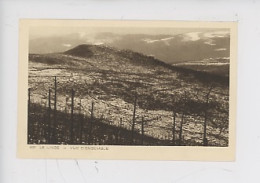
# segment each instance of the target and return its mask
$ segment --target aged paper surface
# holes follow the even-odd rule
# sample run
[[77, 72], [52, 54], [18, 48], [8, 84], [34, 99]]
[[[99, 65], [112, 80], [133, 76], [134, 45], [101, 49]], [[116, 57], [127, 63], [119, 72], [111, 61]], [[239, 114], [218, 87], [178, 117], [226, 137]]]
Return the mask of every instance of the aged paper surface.
[[236, 80], [237, 40], [237, 24], [233, 22], [146, 21], [56, 20], [25, 20], [20, 20], [19, 47], [18, 122], [18, 157], [25, 158], [131, 159], [142, 160], [190, 160], [213, 161], [233, 161], [235, 157]]

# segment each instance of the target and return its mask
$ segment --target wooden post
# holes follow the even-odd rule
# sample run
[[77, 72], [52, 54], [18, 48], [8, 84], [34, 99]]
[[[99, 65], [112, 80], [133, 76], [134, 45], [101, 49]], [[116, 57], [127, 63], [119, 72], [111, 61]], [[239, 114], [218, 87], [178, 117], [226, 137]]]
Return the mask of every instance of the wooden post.
[[57, 106], [57, 79], [55, 75], [54, 89], [54, 115], [56, 115], [55, 112], [56, 114]]
[[182, 114], [180, 126], [179, 133], [179, 145], [182, 145], [182, 131], [184, 120], [184, 116], [186, 111], [185, 111], [187, 103], [187, 94], [185, 90], [184, 92], [183, 103], [182, 110]]
[[27, 131], [28, 129], [27, 136], [27, 141], [28, 145], [30, 141], [31, 131], [30, 122], [31, 124], [30, 115], [31, 107], [30, 109], [31, 103], [31, 88], [28, 88], [28, 106], [27, 110], [28, 114], [27, 113], [28, 117], [27, 115], [28, 118], [27, 121], [28, 119], [27, 124]]
[[142, 146], [144, 143], [144, 117], [142, 117], [141, 131], [142, 135]]
[[182, 130], [184, 119], [184, 112], [183, 110], [182, 115], [180, 127], [179, 136], [179, 145], [183, 144], [182, 143]]
[[80, 137], [80, 144], [82, 144], [82, 137], [83, 125], [83, 121], [84, 117], [83, 119], [83, 114], [81, 114], [81, 98], [80, 101], [80, 107], [79, 111], [80, 119], [80, 135], [79, 133]]
[[118, 138], [120, 142], [121, 140], [121, 129], [123, 125], [122, 118], [120, 118], [119, 129], [118, 134]]
[[71, 130], [70, 128], [71, 134], [70, 132], [71, 136], [70, 139], [70, 143], [73, 144], [74, 132], [73, 133], [74, 128], [73, 125], [74, 121], [73, 123], [74, 117], [74, 97], [75, 93], [73, 89], [71, 91]]
[[88, 144], [91, 144], [92, 142], [92, 128], [93, 122], [94, 112], [93, 114], [94, 110], [94, 103], [92, 100], [91, 109], [91, 115], [90, 124], [89, 135]]
[[52, 142], [52, 135], [51, 120], [51, 89], [49, 89], [48, 104], [48, 134], [49, 140], [48, 141], [50, 145]]
[[207, 129], [206, 131], [207, 125], [207, 121], [208, 115], [207, 113], [209, 101], [209, 97], [211, 92], [213, 88], [213, 84], [212, 86], [210, 86], [209, 90], [206, 96], [206, 103], [204, 113], [204, 128], [203, 132], [204, 130], [203, 134], [204, 132], [203, 139], [203, 145], [206, 146], [208, 145], [207, 134]]
[[63, 126], [64, 130], [63, 128], [63, 137], [64, 143], [66, 143], [68, 138], [67, 130], [68, 128], [68, 120], [67, 107], [68, 99], [66, 96], [65, 103], [65, 116]]
[[123, 118], [120, 118], [120, 122], [119, 126], [122, 127], [123, 124], [122, 119]]
[[31, 88], [28, 88], [28, 115], [30, 111], [31, 97]]
[[[45, 131], [44, 135], [46, 140], [46, 144], [48, 144], [49, 143], [48, 138], [49, 133], [48, 128], [49, 128], [48, 125], [49, 124], [48, 117], [48, 98], [46, 98], [44, 112], [44, 119], [45, 129], [44, 127]], [[48, 91], [46, 95], [48, 96]]]
[[132, 125], [132, 129], [131, 142], [133, 145], [134, 141], [134, 136], [135, 122], [136, 108], [137, 96], [135, 93], [134, 103], [133, 118]]
[[205, 109], [204, 118], [204, 130], [202, 131], [204, 131], [203, 135], [204, 133], [203, 138], [203, 145], [206, 146], [208, 145], [207, 136], [207, 130], [206, 132], [207, 124], [207, 112]]
[[54, 115], [53, 113], [54, 117], [53, 124], [53, 129], [54, 139], [53, 139], [56, 144], [57, 138], [57, 129], [56, 131], [57, 125], [57, 119], [56, 115], [57, 107], [57, 80], [55, 75], [54, 88]]
[[70, 98], [66, 97], [65, 102], [65, 113], [66, 115], [68, 113], [67, 109], [68, 105], [68, 99]]
[[121, 122], [117, 123], [115, 130], [115, 144], [118, 144], [119, 140], [119, 135], [120, 127], [120, 123]]
[[176, 128], [175, 130], [176, 122], [176, 113], [177, 112], [173, 111], [173, 122], [172, 135], [173, 135], [172, 140], [173, 145], [175, 145], [175, 134]]

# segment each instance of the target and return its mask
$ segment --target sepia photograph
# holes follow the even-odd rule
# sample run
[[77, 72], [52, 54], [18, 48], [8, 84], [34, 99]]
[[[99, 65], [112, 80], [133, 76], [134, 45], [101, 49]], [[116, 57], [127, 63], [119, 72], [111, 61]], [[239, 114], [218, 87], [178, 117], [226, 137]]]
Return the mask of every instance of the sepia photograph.
[[260, 85], [256, 83], [260, 77], [259, 67], [260, 31], [259, 17], [260, 1], [199, 1], [195, 3], [191, 0], [185, 1], [174, 0], [170, 1], [128, 1], [78, 1], [68, 0], [64, 1], [0, 0], [0, 71], [0, 131], [0, 183], [48, 183], [84, 183], [88, 182], [159, 183], [188, 183], [195, 182], [226, 183], [259, 182], [260, 152], [260, 125], [259, 121], [260, 97]]
[[235, 37], [234, 23], [196, 23], [148, 21], [86, 21], [80, 24], [76, 21], [70, 20], [67, 25], [65, 20], [61, 21], [41, 20], [28, 21], [24, 20], [26, 24], [26, 36], [23, 37], [25, 41], [20, 41], [20, 46], [25, 46], [22, 56], [26, 61], [20, 63], [26, 83], [20, 83], [26, 96], [23, 96], [23, 124], [22, 138], [26, 138], [25, 145], [31, 149], [36, 148], [39, 144], [43, 147], [109, 147], [144, 147], [165, 147], [173, 151], [179, 147], [218, 148], [233, 148], [234, 126], [234, 119], [231, 115], [234, 111], [235, 105], [231, 106], [231, 98], [235, 100], [234, 78], [231, 77], [235, 67], [234, 57], [236, 45], [230, 41]]

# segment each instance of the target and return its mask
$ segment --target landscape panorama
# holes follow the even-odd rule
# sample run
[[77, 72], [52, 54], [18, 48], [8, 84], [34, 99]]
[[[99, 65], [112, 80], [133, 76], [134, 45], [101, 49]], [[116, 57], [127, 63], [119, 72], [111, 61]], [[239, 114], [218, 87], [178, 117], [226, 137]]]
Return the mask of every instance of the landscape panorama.
[[118, 145], [151, 146], [208, 146], [227, 147], [229, 143], [229, 93], [230, 49], [230, 29], [219, 28], [131, 27], [36, 27], [30, 27], [29, 38], [28, 71], [28, 125], [27, 144], [87, 145]]

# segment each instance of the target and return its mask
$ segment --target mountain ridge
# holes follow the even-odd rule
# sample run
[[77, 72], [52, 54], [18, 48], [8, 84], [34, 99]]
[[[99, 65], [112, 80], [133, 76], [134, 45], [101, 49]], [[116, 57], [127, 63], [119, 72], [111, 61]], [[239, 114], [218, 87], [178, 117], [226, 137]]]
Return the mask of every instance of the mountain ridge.
[[[166, 63], [152, 56], [145, 55], [145, 54], [133, 51], [128, 49], [124, 49], [120, 50], [106, 45], [97, 45], [85, 44], [81, 44], [69, 50], [64, 52], [64, 54], [68, 54], [74, 56], [84, 57], [91, 58], [92, 56], [101, 54], [105, 52], [112, 54], [116, 54], [125, 58], [128, 58], [132, 60], [132, 62], [143, 65], [151, 64], [149, 65], [159, 65], [165, 67], [174, 71], [195, 74], [193, 75], [198, 75], [202, 81], [204, 76], [206, 80], [208, 78], [216, 78], [217, 81], [221, 81], [228, 80], [227, 76], [222, 76], [214, 73], [210, 73], [198, 70], [194, 70], [189, 68], [179, 67]], [[224, 82], [227, 83], [229, 82]]]
[[[186, 77], [193, 77], [193, 76], [203, 82], [207, 82], [212, 81], [226, 85], [228, 85], [229, 81], [227, 76], [222, 76], [214, 73], [210, 73], [193, 69], [175, 66], [164, 62], [152, 56], [145, 55], [145, 54], [133, 51], [128, 49], [124, 49], [120, 50], [111, 46], [103, 45], [81, 44], [77, 46], [64, 52], [44, 54], [29, 54], [29, 59], [35, 60], [33, 57], [36, 55], [38, 55], [36, 60], [43, 62], [48, 62], [48, 64], [58, 64], [63, 62], [58, 60], [60, 59], [55, 57], [59, 54], [64, 55], [68, 55], [76, 57], [86, 58], [89, 59], [94, 58], [103, 60], [106, 59], [109, 61], [109, 57], [116, 55], [120, 60], [126, 59], [130, 60], [131, 63], [134, 64], [151, 67], [156, 66], [160, 66], [182, 74]], [[46, 55], [49, 59], [41, 59], [45, 57]]]
[[153, 55], [157, 58], [167, 63], [171, 64], [177, 62], [191, 60], [200, 60], [210, 58], [225, 57], [229, 57], [230, 43], [230, 37], [228, 33], [206, 32], [202, 33], [198, 32], [184, 32], [179, 34], [172, 32], [154, 35], [146, 34], [119, 34], [106, 32], [93, 34], [89, 34], [85, 33], [64, 35], [48, 37], [43, 37], [32, 39], [30, 40], [29, 47], [30, 53], [43, 53], [64, 52], [78, 45], [86, 43], [91, 44], [105, 44], [120, 49], [129, 49], [147, 55]]

